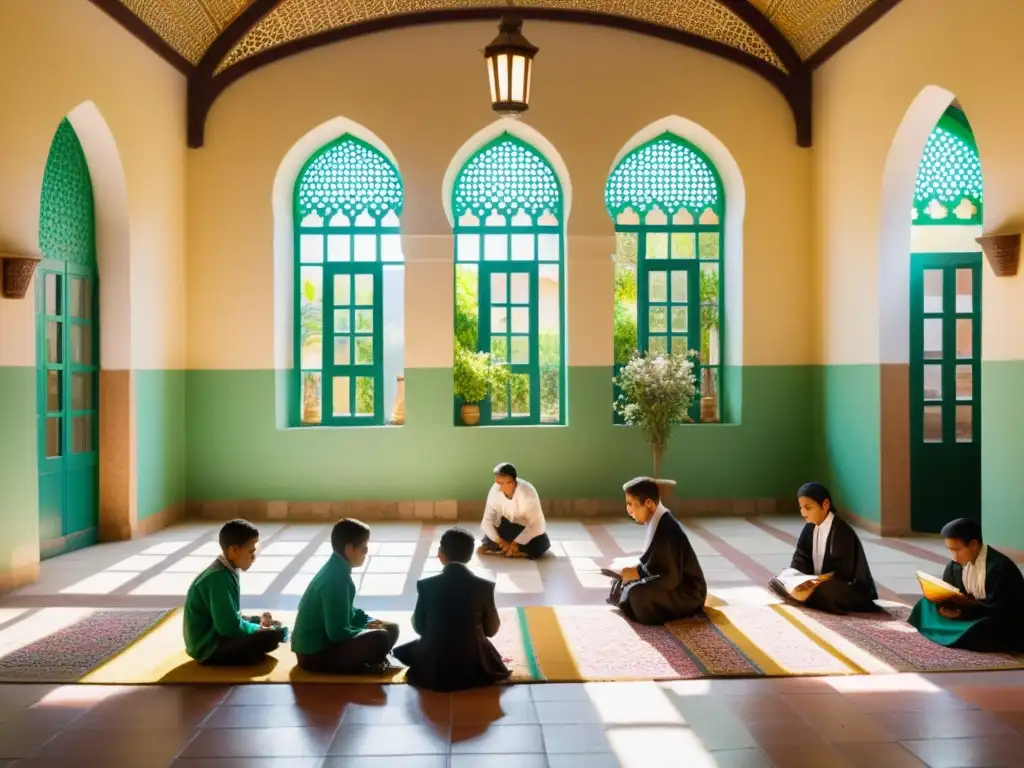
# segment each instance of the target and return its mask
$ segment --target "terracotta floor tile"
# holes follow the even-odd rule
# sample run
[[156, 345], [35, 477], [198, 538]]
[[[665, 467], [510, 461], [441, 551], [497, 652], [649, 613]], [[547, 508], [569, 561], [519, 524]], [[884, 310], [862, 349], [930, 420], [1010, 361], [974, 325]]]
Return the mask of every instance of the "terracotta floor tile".
[[591, 701], [539, 701], [534, 704], [539, 722], [550, 725], [600, 723], [604, 722], [599, 711]]
[[932, 768], [987, 768], [991, 766], [1012, 766], [1021, 764], [1021, 756], [1024, 752], [1024, 736], [1014, 735], [1010, 736], [993, 736], [959, 739], [917, 740], [902, 742], [906, 748]]
[[[549, 758], [543, 754], [453, 754], [449, 759], [448, 768], [549, 768]], [[585, 756], [586, 768], [604, 768], [599, 765], [595, 765], [588, 759], [594, 756]]]
[[604, 727], [596, 724], [574, 725], [542, 725], [544, 744], [548, 754], [593, 754], [608, 753], [613, 752]]
[[418, 755], [447, 754], [449, 750], [449, 731], [446, 727], [442, 732], [428, 725], [368, 725], [343, 723], [338, 730], [328, 751], [329, 755], [377, 756], [382, 755]]
[[293, 727], [324, 728], [333, 729], [338, 726], [342, 718], [341, 711], [325, 711], [318, 708], [304, 709], [297, 706], [277, 705], [265, 706], [224, 706], [214, 709], [200, 725], [201, 728], [270, 728]]
[[825, 741], [833, 743], [858, 742], [880, 743], [893, 742], [897, 740], [890, 734], [879, 720], [885, 716], [875, 716], [856, 711], [842, 712], [826, 712], [819, 713], [804, 713], [804, 719]]
[[186, 758], [211, 758], [216, 757], [263, 758], [318, 757], [325, 755], [334, 733], [334, 728], [313, 728], [282, 727], [278, 728], [214, 728], [202, 729], [179, 756]]
[[479, 725], [486, 724], [493, 726], [524, 725], [539, 724], [537, 706], [531, 700], [506, 702], [491, 700], [477, 701], [470, 699], [459, 699], [453, 698], [451, 718], [453, 726]]
[[740, 719], [725, 707], [719, 708], [709, 701], [709, 706], [698, 708], [695, 703], [692, 710], [688, 709], [683, 712], [685, 723], [692, 731], [701, 744], [709, 751], [729, 751], [758, 748], [759, 744], [755, 739], [751, 730], [755, 723]]
[[735, 750], [714, 752], [710, 753], [711, 764], [716, 768], [773, 768], [772, 762], [766, 753], [759, 749], [750, 749], [746, 750]]
[[[247, 757], [243, 758], [179, 758], [172, 764], [171, 768], [281, 768], [283, 761], [279, 758], [260, 758]], [[300, 758], [292, 757], [287, 760], [287, 768], [322, 768], [322, 758], [318, 757], [310, 758]]]
[[820, 746], [824, 744], [824, 740], [815, 727], [802, 720], [797, 720], [781, 722], [777, 721], [744, 723], [744, 726], [750, 734], [755, 744], [766, 750], [773, 748], [785, 748], [797, 744], [801, 744], [810, 747]]
[[196, 733], [192, 729], [130, 730], [123, 731], [112, 737], [110, 731], [75, 729], [61, 732], [35, 753], [34, 757], [60, 758], [77, 763], [81, 758], [132, 759], [138, 761], [138, 765], [155, 765], [168, 764], [189, 742]]
[[[623, 764], [616, 755], [608, 753], [600, 754], [548, 754], [546, 765], [550, 768], [621, 768]], [[457, 768], [453, 761], [452, 768]], [[515, 765], [509, 768], [516, 768]]]
[[50, 684], [29, 684], [3, 683], [2, 688], [2, 707], [15, 709], [30, 706], [37, 702], [58, 686]]
[[548, 683], [550, 684], [534, 685], [530, 686], [530, 691], [534, 702], [554, 701], [558, 702], [573, 701], [590, 701], [585, 684], [569, 683]]
[[377, 756], [349, 757], [327, 757], [320, 768], [448, 768], [450, 758], [446, 755], [412, 755], [410, 756]]
[[382, 686], [342, 685], [312, 685], [294, 686], [286, 684], [254, 684], [234, 687], [222, 703], [229, 706], [297, 705], [311, 707], [320, 706], [341, 705], [348, 702], [359, 702], [369, 704], [383, 704], [388, 701]]
[[83, 716], [83, 711], [78, 709], [50, 708], [25, 708], [0, 724], [0, 729], [11, 731], [20, 730], [49, 730], [56, 732], [66, 728], [77, 719]]
[[29, 757], [37, 751], [57, 733], [53, 728], [43, 727], [29, 728], [16, 726], [8, 729], [5, 724], [0, 724], [0, 758], [7, 759], [13, 759]]
[[[147, 757], [136, 755], [108, 755], [87, 757], [76, 756], [71, 764], [75, 768], [138, 768], [142, 765], [162, 768], [171, 764], [172, 758]], [[64, 756], [55, 757], [37, 757], [16, 761], [10, 764], [10, 768], [69, 768], [69, 758]]]
[[1024, 711], [1024, 687], [982, 686], [964, 686], [953, 689], [957, 696], [972, 706], [991, 712], [1018, 711]]
[[451, 737], [451, 754], [543, 754], [545, 750], [545, 743], [540, 725], [512, 725], [492, 727], [471, 725], [453, 727]]
[[220, 702], [227, 697], [228, 689], [182, 688], [165, 688], [149, 686], [99, 702], [69, 726], [75, 729], [110, 730], [157, 730], [172, 726], [189, 728], [198, 726]]
[[1008, 711], [1006, 712], [996, 712], [991, 714], [1013, 731], [1019, 734], [1024, 734], [1024, 711]]
[[781, 746], [764, 749], [775, 768], [851, 768], [851, 763], [833, 746], [821, 744], [797, 744], [799, 745]]
[[926, 764], [917, 758], [901, 744], [889, 743], [884, 744], [860, 743], [849, 743], [835, 746], [836, 751], [840, 753], [850, 764], [854, 768], [927, 768]]
[[[1011, 735], [1015, 730], [1000, 717], [994, 714], [977, 710], [966, 711], [921, 713], [888, 713], [875, 716], [880, 726], [890, 733], [896, 741], [962, 738], [996, 735]], [[1015, 713], [1022, 718], [1020, 723], [1024, 724], [1024, 712]]]
[[354, 704], [347, 707], [342, 721], [347, 725], [433, 725], [439, 728], [447, 728], [451, 721], [451, 702], [446, 698], [431, 698], [418, 701], [412, 700], [381, 706], [366, 706]]

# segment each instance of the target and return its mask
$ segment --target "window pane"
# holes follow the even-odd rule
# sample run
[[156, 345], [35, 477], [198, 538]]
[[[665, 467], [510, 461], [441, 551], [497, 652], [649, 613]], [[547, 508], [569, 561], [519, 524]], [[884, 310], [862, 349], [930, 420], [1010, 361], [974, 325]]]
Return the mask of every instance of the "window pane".
[[46, 458], [56, 458], [62, 456], [62, 438], [61, 433], [62, 419], [58, 417], [56, 418], [48, 418], [46, 421]]
[[671, 353], [678, 355], [685, 355], [690, 351], [689, 348], [688, 337], [684, 335], [673, 335], [671, 338]]
[[707, 233], [700, 233], [699, 238], [699, 259], [716, 260], [720, 258], [720, 234], [716, 232], [709, 232]]
[[955, 408], [955, 427], [956, 441], [970, 443], [973, 439], [973, 405], [957, 405]]
[[923, 398], [930, 400], [941, 400], [942, 396], [942, 366], [937, 364], [923, 366]]
[[942, 328], [943, 322], [941, 318], [926, 318], [923, 322], [924, 326], [923, 331], [923, 356], [927, 359], [941, 359], [943, 346], [942, 341]]
[[663, 333], [667, 331], [667, 308], [664, 306], [653, 306], [649, 308], [649, 332], [656, 333]]
[[356, 348], [356, 365], [372, 365], [374, 361], [373, 352], [373, 341], [372, 337], [360, 336], [355, 338]]
[[491, 346], [490, 350], [492, 358], [492, 362], [497, 363], [503, 363], [508, 362], [508, 346], [507, 337], [503, 335], [501, 336], [492, 336], [491, 341]]
[[510, 409], [512, 417], [526, 417], [530, 416], [530, 378], [528, 374], [514, 374], [510, 376], [511, 402], [511, 407]]
[[[560, 260], [560, 242], [561, 236], [556, 234], [540, 234], [538, 237], [538, 257], [540, 261], [552, 262]], [[635, 261], [635, 250], [634, 252], [634, 263]]]
[[46, 326], [46, 362], [51, 363], [59, 363], [63, 362], [62, 353], [62, 344], [61, 340], [62, 332], [62, 323], [55, 321], [47, 321]]
[[46, 388], [47, 412], [58, 412], [62, 410], [62, 396], [61, 391], [62, 375], [62, 371], [58, 370], [46, 370]]
[[529, 338], [525, 336], [513, 336], [511, 339], [511, 363], [515, 365], [526, 365], [530, 363], [529, 342]]
[[695, 241], [696, 237], [694, 233], [690, 232], [682, 233], [671, 233], [671, 259], [691, 259], [695, 257], [696, 253]]
[[515, 273], [510, 276], [511, 280], [511, 289], [510, 304], [526, 305], [530, 303], [529, 282], [529, 275], [525, 273]]
[[454, 329], [456, 343], [471, 351], [477, 351], [479, 328], [478, 314], [479, 308], [478, 283], [478, 267], [474, 264], [455, 264], [455, 308]]
[[513, 234], [511, 240], [512, 259], [518, 261], [533, 261], [535, 256], [534, 251], [534, 235]]
[[[559, 279], [560, 267], [556, 264], [543, 264], [538, 267], [538, 304], [537, 315], [538, 349], [539, 365], [544, 366], [553, 366], [556, 370], [552, 385], [557, 389], [557, 370], [561, 361], [561, 318], [560, 313], [561, 291]], [[523, 312], [523, 318], [519, 320], [519, 327], [530, 329], [529, 311], [525, 308], [518, 308], [513, 311], [513, 331], [517, 330], [515, 312]], [[541, 387], [541, 398], [551, 394], [542, 380]], [[632, 344], [635, 351], [636, 338], [634, 331]], [[557, 413], [557, 407], [552, 411], [549, 407], [547, 414]]]
[[491, 312], [491, 333], [505, 333], [508, 329], [508, 324], [507, 307], [503, 306], [501, 307], [492, 307]]
[[352, 329], [351, 324], [351, 317], [352, 311], [346, 308], [334, 310], [334, 332], [337, 334], [345, 334], [350, 333]]
[[404, 256], [401, 241], [401, 236], [397, 234], [386, 234], [381, 236], [381, 260], [387, 262], [400, 262], [404, 260]]
[[700, 358], [702, 365], [716, 365], [720, 363], [719, 297], [720, 281], [719, 263], [701, 264], [699, 276], [699, 286], [701, 306], [700, 325], [701, 334], [700, 345]]
[[956, 399], [971, 399], [973, 395], [973, 367], [970, 365], [956, 365]]
[[339, 274], [334, 276], [334, 302], [335, 306], [347, 306], [351, 304], [351, 284], [352, 276], [348, 274]]
[[616, 232], [616, 245], [615, 260], [617, 264], [630, 265], [637, 265], [638, 234], [634, 232]]
[[354, 260], [361, 262], [369, 262], [377, 260], [377, 240], [376, 235], [368, 234], [359, 234], [354, 236]]
[[374, 278], [373, 274], [357, 274], [355, 277], [355, 304], [359, 306], [373, 306], [375, 297]]
[[70, 281], [70, 292], [69, 299], [71, 316], [75, 318], [86, 319], [92, 319], [92, 281], [87, 279], [74, 277]]
[[645, 237], [646, 243], [646, 250], [645, 257], [648, 259], [668, 259], [668, 232], [648, 232]]
[[687, 329], [688, 312], [686, 307], [677, 307], [672, 307], [671, 316], [671, 331], [677, 333], [685, 333]]
[[61, 276], [53, 273], [46, 273], [44, 287], [44, 311], [46, 315], [63, 315], [61, 297]]
[[322, 269], [318, 267], [303, 267], [300, 271], [301, 290], [300, 295], [300, 359], [302, 369], [318, 369], [322, 367], [322, 345], [323, 323], [322, 294]]
[[503, 273], [495, 273], [491, 275], [491, 304], [502, 304], [507, 303], [507, 275]]
[[85, 325], [75, 324], [70, 326], [71, 355], [73, 364], [89, 366], [93, 365], [93, 354], [92, 343], [93, 335], [91, 326]]
[[480, 261], [480, 248], [481, 242], [480, 235], [476, 234], [460, 234], [456, 236], [456, 252], [457, 260], [462, 261]]
[[957, 358], [971, 358], [973, 346], [972, 342], [973, 330], [973, 319], [956, 319], [956, 352]]
[[349, 235], [329, 235], [327, 239], [327, 255], [328, 261], [337, 262], [346, 262], [351, 260], [351, 239]]
[[530, 329], [529, 316], [529, 307], [514, 307], [512, 310], [512, 322], [511, 331], [514, 333], [528, 333]]
[[334, 338], [334, 365], [339, 366], [346, 366], [351, 364], [351, 341], [349, 336], [342, 336]]
[[484, 256], [485, 260], [494, 261], [503, 261], [508, 259], [508, 251], [509, 247], [508, 236], [503, 234], [488, 234], [484, 236], [485, 244], [485, 252]]
[[971, 269], [956, 269], [956, 313], [971, 313], [973, 310], [973, 275]]
[[94, 409], [93, 380], [94, 374], [90, 372], [76, 372], [71, 375], [72, 395], [72, 402], [71, 406], [72, 410], [79, 411]]
[[648, 343], [648, 351], [650, 355], [663, 355], [667, 353], [668, 349], [668, 340], [666, 336], [649, 336]]
[[935, 405], [933, 406], [924, 406], [923, 413], [923, 441], [926, 443], [942, 443], [942, 410], [941, 406]]
[[654, 302], [665, 302], [668, 300], [667, 291], [667, 276], [666, 272], [656, 271], [648, 273], [649, 293], [649, 301]]
[[700, 372], [700, 405], [699, 420], [706, 423], [720, 421], [720, 405], [718, 395], [719, 391], [720, 369], [716, 368], [702, 368]]
[[85, 415], [77, 416], [72, 419], [71, 452], [75, 454], [86, 453], [93, 451], [93, 417], [90, 413]]
[[321, 387], [322, 377], [320, 372], [304, 372], [302, 378], [302, 386], [303, 392], [301, 421], [305, 424], [320, 424], [322, 420], [322, 396]]
[[367, 377], [356, 377], [356, 416], [370, 416], [374, 415], [374, 395], [373, 378]]
[[332, 377], [332, 414], [336, 417], [351, 416], [350, 389], [350, 381], [349, 377]]
[[322, 263], [324, 259], [324, 236], [319, 234], [302, 234], [300, 237], [300, 263]]
[[541, 402], [541, 421], [547, 423], [557, 423], [560, 419], [560, 399], [559, 370], [557, 365], [542, 365], [540, 372]]
[[923, 311], [926, 313], [941, 313], [943, 310], [943, 274], [941, 270], [937, 269], [925, 269], [923, 272], [923, 290], [924, 294], [923, 305]]
[[359, 309], [355, 311], [355, 331], [361, 333], [368, 333], [373, 331], [373, 323], [374, 311], [371, 309]]
[[491, 419], [496, 421], [504, 419], [508, 417], [509, 402], [508, 393], [509, 383], [492, 387], [491, 396]]
[[673, 271], [671, 274], [671, 301], [674, 303], [688, 303], [688, 273], [684, 271]]

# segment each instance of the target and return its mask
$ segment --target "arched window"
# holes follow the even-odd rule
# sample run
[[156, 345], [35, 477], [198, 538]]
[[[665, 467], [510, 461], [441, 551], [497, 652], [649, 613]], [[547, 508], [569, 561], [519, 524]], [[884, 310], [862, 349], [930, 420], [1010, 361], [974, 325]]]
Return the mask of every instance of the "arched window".
[[296, 269], [295, 334], [296, 368], [299, 379], [296, 424], [333, 426], [382, 425], [394, 399], [395, 382], [403, 367], [403, 259], [399, 220], [403, 205], [403, 186], [397, 168], [381, 151], [348, 133], [317, 151], [304, 165], [295, 184], [294, 203]]
[[949, 107], [940, 119], [927, 140], [916, 179], [912, 220], [914, 225], [940, 224], [961, 226], [982, 223], [983, 181], [980, 161], [972, 130], [963, 112], [955, 107]]
[[506, 132], [478, 150], [459, 171], [452, 190], [455, 242], [455, 328], [456, 356], [477, 352], [490, 354], [490, 364], [505, 374], [492, 384], [488, 398], [480, 404], [482, 424], [560, 424], [565, 422], [564, 329], [563, 195], [560, 183], [550, 164], [535, 148]]
[[685, 354], [691, 351], [698, 355], [697, 373], [701, 398], [689, 414], [695, 421], [718, 422], [721, 384], [721, 355], [724, 327], [722, 315], [724, 194], [719, 175], [708, 157], [699, 149], [672, 133], [665, 133], [626, 154], [611, 173], [606, 186], [606, 206], [617, 232], [615, 291], [614, 359], [617, 371], [636, 352]]

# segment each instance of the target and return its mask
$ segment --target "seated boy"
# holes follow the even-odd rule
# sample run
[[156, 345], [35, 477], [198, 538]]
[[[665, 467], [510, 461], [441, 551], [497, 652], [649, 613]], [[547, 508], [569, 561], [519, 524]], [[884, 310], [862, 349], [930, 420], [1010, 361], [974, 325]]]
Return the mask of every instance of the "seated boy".
[[1024, 577], [1016, 564], [1006, 556], [982, 542], [981, 526], [974, 520], [962, 518], [947, 523], [940, 532], [953, 559], [944, 567], [943, 580], [960, 590], [961, 595], [938, 605], [924, 598], [917, 602], [908, 620], [924, 636], [941, 646], [986, 652], [1024, 652]]
[[242, 666], [255, 664], [287, 639], [287, 629], [274, 622], [269, 613], [248, 620], [240, 614], [240, 589], [239, 572], [248, 570], [254, 561], [259, 535], [255, 526], [245, 520], [237, 519], [226, 523], [221, 529], [218, 540], [223, 553], [191, 583], [185, 598], [183, 628], [186, 653], [203, 665], [226, 666]]
[[658, 484], [651, 478], [637, 478], [624, 485], [627, 512], [634, 521], [645, 527], [644, 547], [637, 566], [624, 568], [619, 579], [614, 582], [607, 602], [620, 608], [627, 617], [641, 624], [656, 625], [702, 612], [707, 594], [706, 581], [696, 555], [682, 527], [661, 503]]
[[386, 671], [389, 667], [388, 657], [398, 638], [399, 630], [396, 624], [373, 619], [363, 611], [354, 607], [355, 586], [351, 576], [352, 569], [360, 567], [367, 558], [370, 528], [356, 519], [344, 519], [335, 524], [331, 536], [333, 553], [307, 587], [300, 601], [291, 643], [300, 668], [313, 673], [352, 674]]
[[[835, 614], [878, 611], [879, 607], [874, 602], [878, 596], [866, 555], [860, 540], [854, 528], [835, 515], [835, 508], [830, 492], [821, 483], [811, 482], [800, 487], [797, 492], [800, 511], [806, 523], [799, 536], [790, 567], [769, 581], [769, 586], [778, 594], [786, 599], [792, 598], [811, 608]], [[826, 576], [826, 579], [809, 581], [795, 588], [794, 595], [789, 593], [784, 583], [802, 575], [811, 576]]]
[[487, 685], [507, 678], [512, 673], [505, 666], [500, 655], [488, 639], [497, 634], [500, 624], [494, 598], [495, 583], [472, 573], [466, 565], [471, 559], [475, 545], [473, 535], [461, 528], [451, 528], [442, 535], [437, 556], [444, 567], [442, 573], [420, 580], [417, 585], [418, 597], [413, 617], [413, 626], [420, 638], [395, 648], [394, 655], [410, 668], [406, 677], [410, 683], [425, 689], [447, 692]]

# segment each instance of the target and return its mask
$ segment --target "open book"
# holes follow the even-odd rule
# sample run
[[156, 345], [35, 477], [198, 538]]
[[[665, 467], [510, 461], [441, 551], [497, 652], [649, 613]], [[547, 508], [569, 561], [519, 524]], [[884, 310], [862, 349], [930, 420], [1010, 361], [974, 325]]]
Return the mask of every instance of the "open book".
[[931, 602], [940, 603], [958, 598], [961, 594], [957, 588], [941, 579], [921, 571], [916, 571], [916, 576], [921, 589], [922, 595]]
[[830, 573], [821, 575], [805, 574], [792, 568], [787, 568], [776, 578], [790, 596], [801, 602], [805, 601], [810, 595], [815, 587], [822, 582], [832, 578], [834, 574]]
[[626, 556], [615, 559], [607, 567], [601, 568], [601, 573], [611, 578], [617, 579], [621, 577], [622, 570], [628, 567], [636, 568], [639, 563], [639, 558]]

